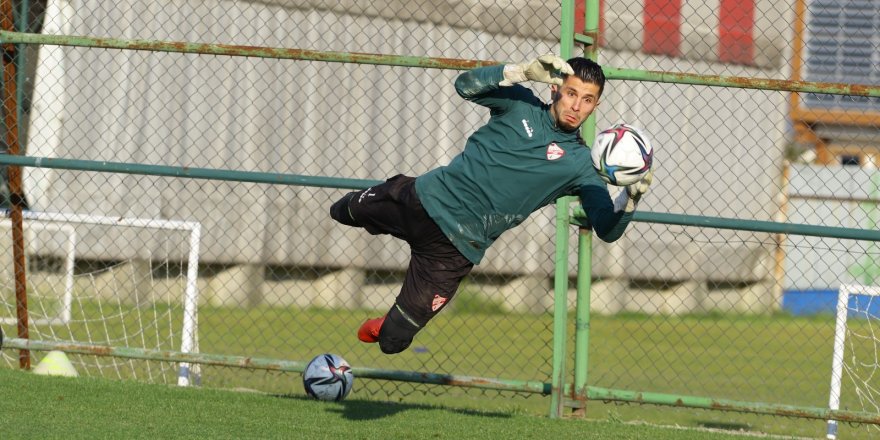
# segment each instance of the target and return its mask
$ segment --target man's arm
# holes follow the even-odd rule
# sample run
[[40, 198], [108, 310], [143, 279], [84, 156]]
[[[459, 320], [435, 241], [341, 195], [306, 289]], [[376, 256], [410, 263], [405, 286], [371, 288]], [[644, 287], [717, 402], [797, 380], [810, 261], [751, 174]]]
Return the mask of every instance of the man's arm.
[[593, 229], [599, 238], [607, 242], [613, 242], [620, 238], [631, 220], [638, 202], [648, 189], [653, 180], [653, 170], [649, 170], [647, 174], [637, 183], [627, 186], [612, 203], [606, 187], [596, 185], [582, 185], [580, 191], [580, 197], [583, 208]]
[[509, 87], [524, 81], [535, 81], [549, 84], [562, 85], [562, 75], [574, 74], [572, 69], [563, 59], [551, 54], [546, 54], [534, 60], [518, 64], [497, 65], [477, 68], [463, 73], [456, 78], [455, 87], [458, 94], [463, 98], [477, 103], [499, 112], [504, 110], [504, 99], [517, 98], [520, 94], [525, 98], [533, 95], [522, 87]]
[[632, 212], [627, 212], [624, 210], [615, 211], [612, 201], [606, 188], [598, 185], [582, 185], [580, 191], [580, 197], [581, 203], [591, 227], [599, 238], [606, 242], [613, 242], [620, 238], [628, 225], [632, 218]]
[[459, 75], [455, 81], [455, 90], [463, 99], [472, 100], [491, 91], [498, 90], [500, 87], [499, 83], [503, 80], [503, 65], [497, 65], [478, 68], [467, 71]]

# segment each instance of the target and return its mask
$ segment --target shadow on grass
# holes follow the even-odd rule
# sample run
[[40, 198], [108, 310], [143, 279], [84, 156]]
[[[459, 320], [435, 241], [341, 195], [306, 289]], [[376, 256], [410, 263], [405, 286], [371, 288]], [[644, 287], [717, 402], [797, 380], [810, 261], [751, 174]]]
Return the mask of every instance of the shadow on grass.
[[502, 412], [482, 411], [431, 405], [389, 402], [384, 402], [364, 400], [346, 400], [339, 403], [342, 408], [328, 408], [328, 411], [341, 413], [344, 418], [351, 420], [365, 420], [378, 419], [394, 415], [403, 411], [422, 410], [441, 410], [463, 415], [471, 415], [479, 417], [511, 418], [511, 414]]
[[[469, 415], [480, 417], [511, 418], [511, 414], [505, 412], [473, 410], [434, 405], [388, 402], [367, 400], [349, 399], [327, 406], [326, 411], [340, 414], [344, 418], [350, 420], [373, 420], [393, 416], [400, 412], [425, 410], [430, 411], [442, 410], [461, 415]], [[275, 397], [301, 400], [306, 401], [312, 401], [313, 399], [297, 395], [275, 395]]]
[[713, 421], [696, 421], [696, 424], [701, 427], [705, 428], [729, 431], [735, 431], [748, 432], [754, 430], [750, 425], [742, 423], [729, 423]]

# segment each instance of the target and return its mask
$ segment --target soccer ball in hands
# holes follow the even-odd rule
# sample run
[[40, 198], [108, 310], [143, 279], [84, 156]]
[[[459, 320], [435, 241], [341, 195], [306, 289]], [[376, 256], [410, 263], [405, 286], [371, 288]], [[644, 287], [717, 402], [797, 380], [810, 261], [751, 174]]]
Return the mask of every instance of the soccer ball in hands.
[[345, 398], [352, 389], [354, 378], [350, 365], [344, 359], [336, 354], [320, 354], [310, 361], [303, 374], [303, 384], [307, 395], [319, 400], [332, 401], [339, 401]]
[[651, 169], [653, 157], [653, 148], [649, 139], [643, 131], [633, 126], [626, 124], [617, 124], [598, 133], [591, 151], [593, 165], [601, 178], [607, 183], [618, 186], [627, 186], [638, 182]]

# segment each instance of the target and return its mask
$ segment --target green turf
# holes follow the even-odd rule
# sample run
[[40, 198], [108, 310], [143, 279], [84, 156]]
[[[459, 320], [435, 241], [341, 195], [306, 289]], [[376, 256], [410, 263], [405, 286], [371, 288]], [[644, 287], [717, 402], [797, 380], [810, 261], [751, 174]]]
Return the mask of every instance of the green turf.
[[[599, 387], [822, 408], [827, 405], [833, 328], [832, 317], [799, 318], [782, 315], [741, 316], [728, 315], [654, 316], [627, 314], [610, 317], [594, 316], [591, 321], [589, 384]], [[359, 344], [352, 334], [363, 319], [375, 315], [374, 311], [281, 308], [277, 307], [233, 308], [200, 307], [200, 348], [203, 353], [223, 354], [303, 361], [325, 350], [342, 354], [353, 366], [521, 380], [550, 381], [552, 316], [544, 314], [477, 313], [464, 307], [441, 314], [419, 335], [412, 349], [395, 356], [382, 355], [376, 346]], [[372, 380], [356, 379], [352, 401], [393, 401], [405, 405], [439, 405], [464, 411], [492, 411], [545, 418], [549, 412], [548, 396]], [[643, 405], [588, 402], [587, 418], [605, 421], [642, 421], [657, 424], [819, 437], [826, 431], [824, 421]], [[204, 388], [247, 388], [276, 394], [303, 395], [300, 375], [205, 366], [202, 377]], [[842, 424], [841, 431], [848, 438], [870, 438], [879, 431]], [[844, 409], [862, 409], [850, 384], [844, 383]], [[849, 324], [865, 334], [872, 330], [865, 321], [855, 320]], [[571, 380], [572, 358], [567, 359], [567, 380]], [[569, 319], [568, 337], [572, 340], [574, 318]], [[113, 377], [117, 370], [104, 370], [103, 375]], [[69, 334], [82, 335], [82, 329], [73, 328]], [[169, 365], [170, 379], [174, 381], [174, 365]], [[532, 338], [516, 343], [523, 334]], [[862, 341], [870, 352], [872, 342]], [[574, 351], [570, 340], [568, 353]]]
[[55, 438], [76, 439], [112, 438], [139, 439], [175, 438], [236, 439], [267, 438], [338, 439], [491, 439], [498, 438], [535, 439], [558, 438], [623, 439], [728, 439], [751, 438], [744, 435], [609, 421], [557, 420], [506, 411], [469, 410], [433, 405], [368, 401], [354, 398], [340, 403], [313, 401], [302, 397], [193, 388], [185, 388], [92, 378], [64, 378], [39, 376], [26, 372], [4, 368], [0, 370], [3, 397], [0, 401], [0, 434], [7, 439]]

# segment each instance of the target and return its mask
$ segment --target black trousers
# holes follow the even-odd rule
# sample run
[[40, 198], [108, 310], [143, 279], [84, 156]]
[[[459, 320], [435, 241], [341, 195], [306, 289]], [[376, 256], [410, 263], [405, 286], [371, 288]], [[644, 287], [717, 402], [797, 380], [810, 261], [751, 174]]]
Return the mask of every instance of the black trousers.
[[386, 329], [390, 338], [394, 332], [408, 346], [413, 336], [451, 300], [463, 279], [473, 269], [473, 264], [458, 251], [423, 208], [415, 190], [415, 178], [398, 174], [379, 185], [364, 190], [348, 193], [332, 205], [330, 212], [332, 218], [341, 223], [363, 228], [372, 235], [389, 234], [407, 242], [410, 246], [411, 256], [403, 285], [380, 333], [380, 346]]

